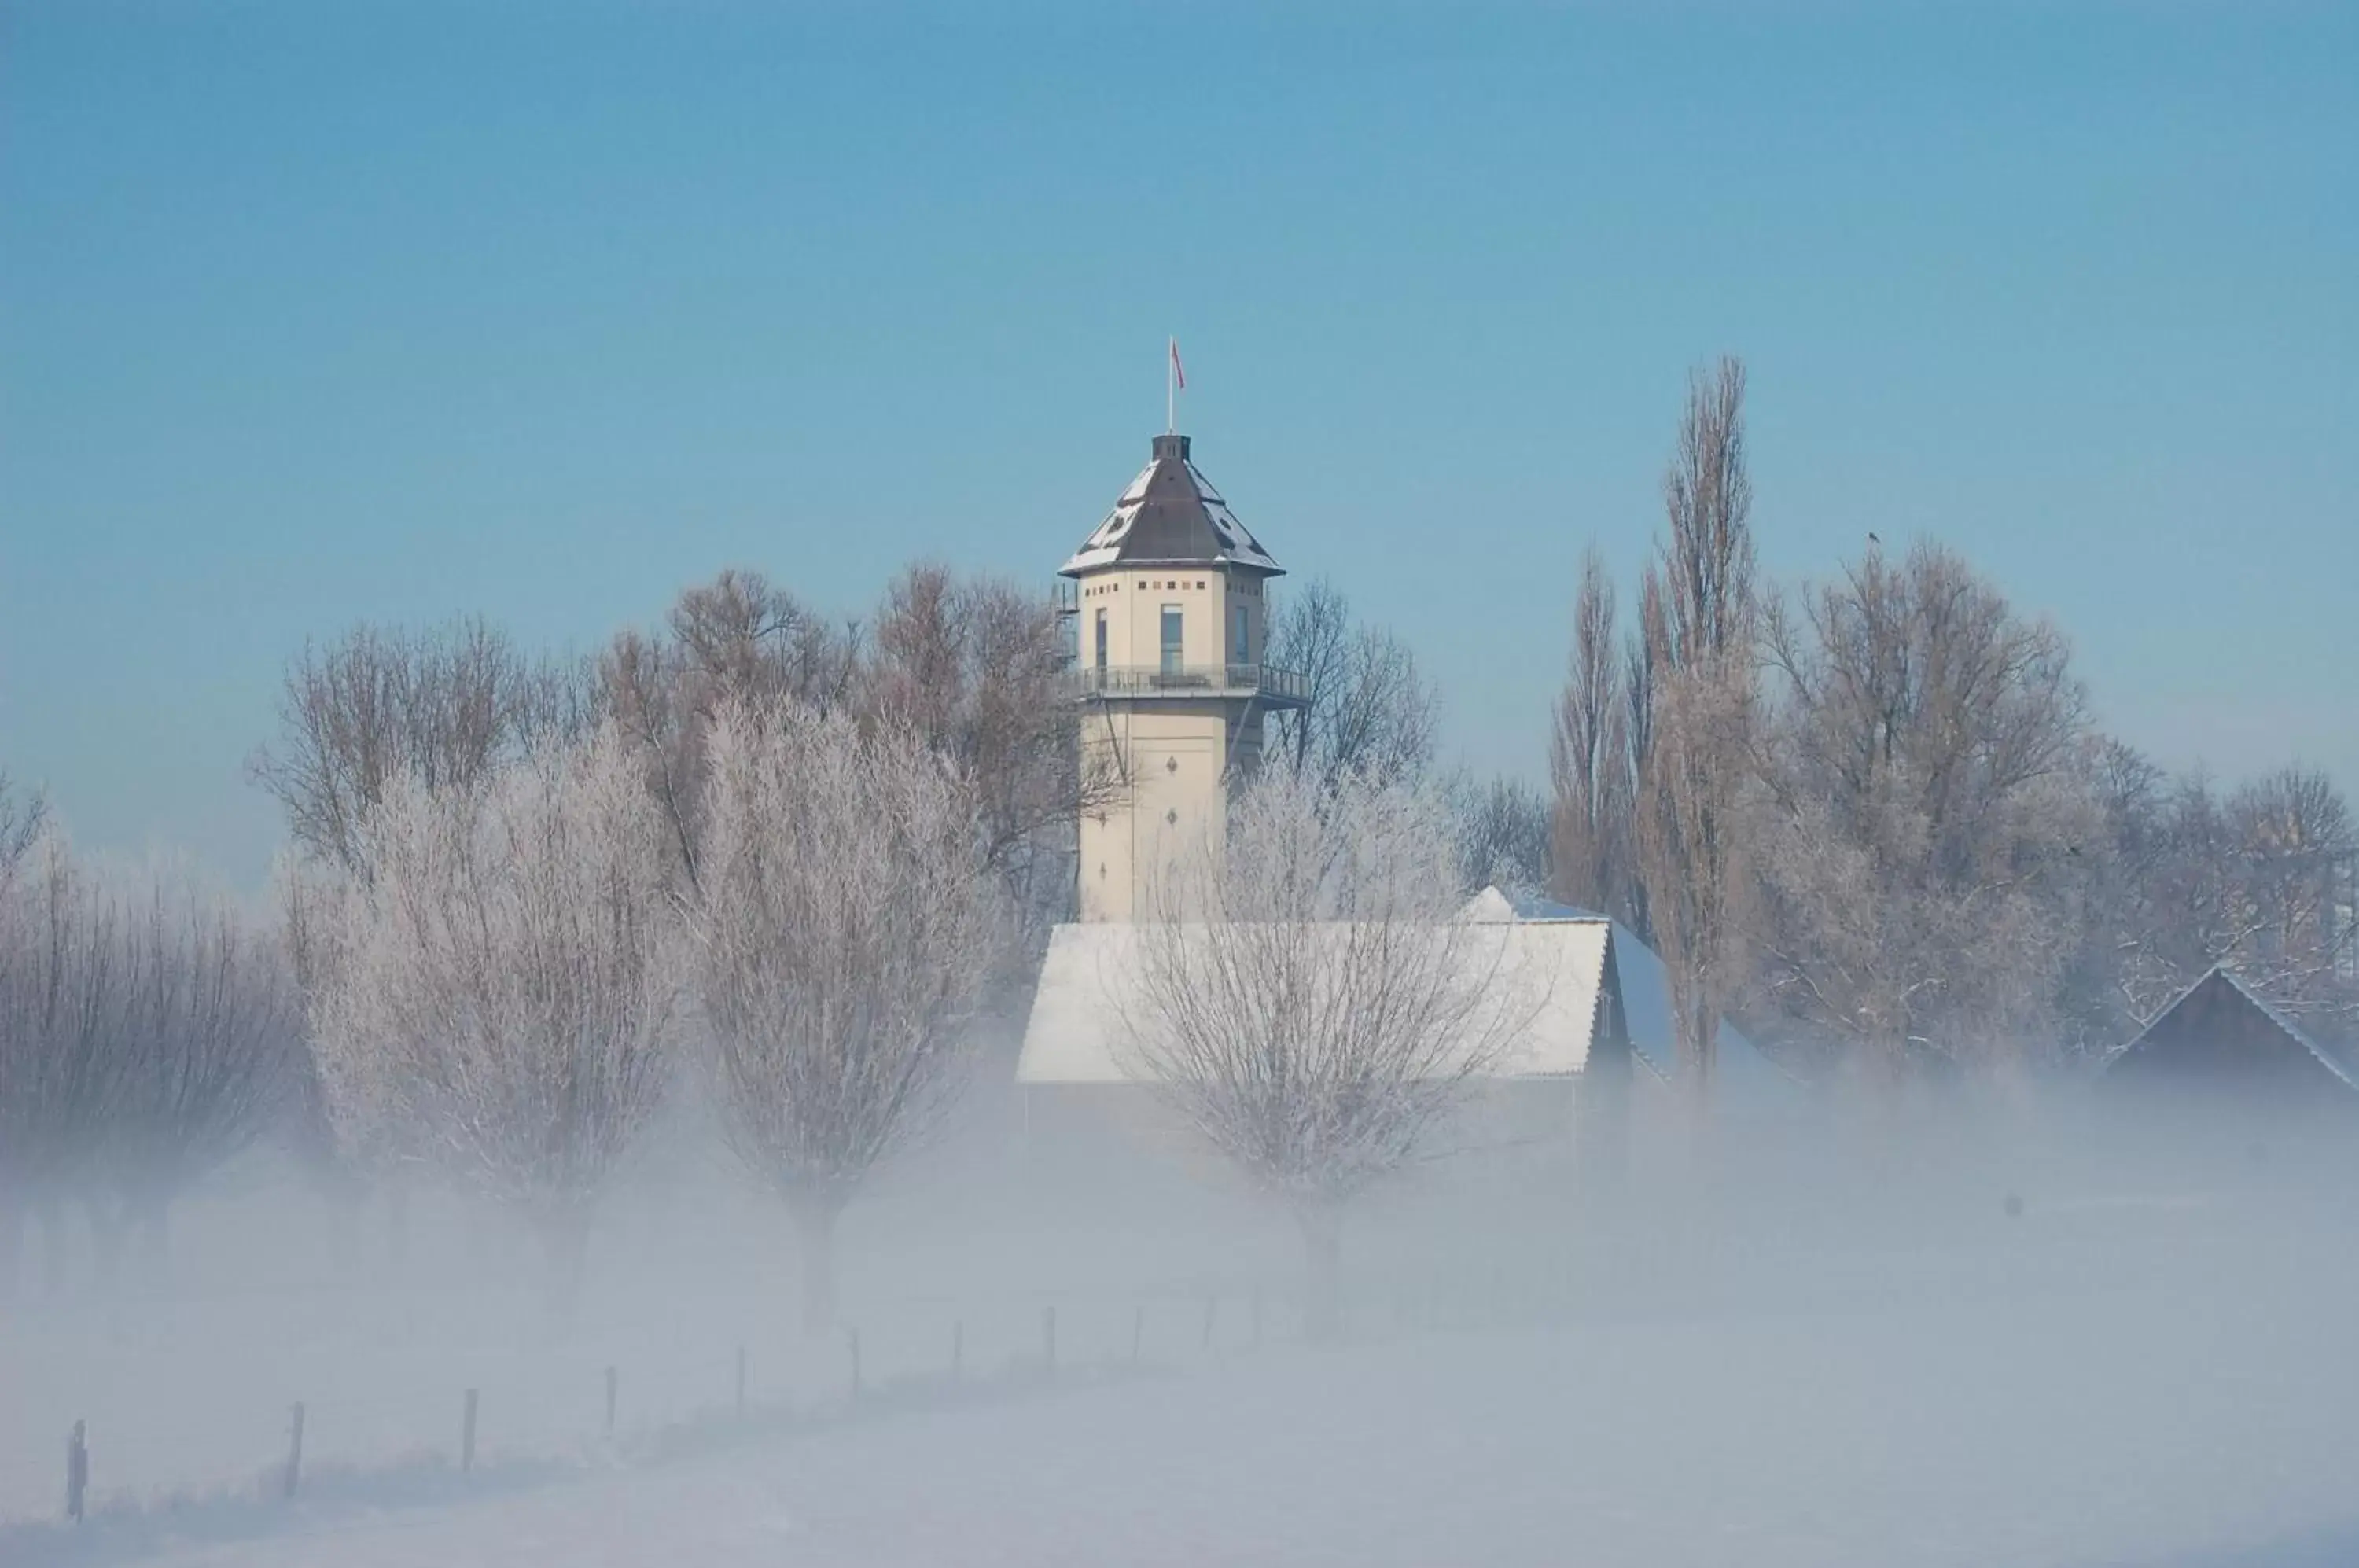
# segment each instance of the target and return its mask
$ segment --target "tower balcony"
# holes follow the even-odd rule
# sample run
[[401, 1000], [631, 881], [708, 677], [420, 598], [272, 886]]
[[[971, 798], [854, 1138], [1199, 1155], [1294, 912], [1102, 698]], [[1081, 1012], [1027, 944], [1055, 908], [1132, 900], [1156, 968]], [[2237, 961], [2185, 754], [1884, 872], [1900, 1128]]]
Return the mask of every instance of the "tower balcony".
[[1256, 700], [1266, 708], [1308, 707], [1310, 695], [1307, 679], [1299, 672], [1256, 663], [1215, 665], [1165, 665], [1079, 666], [1065, 672], [1071, 694], [1081, 701], [1133, 700]]

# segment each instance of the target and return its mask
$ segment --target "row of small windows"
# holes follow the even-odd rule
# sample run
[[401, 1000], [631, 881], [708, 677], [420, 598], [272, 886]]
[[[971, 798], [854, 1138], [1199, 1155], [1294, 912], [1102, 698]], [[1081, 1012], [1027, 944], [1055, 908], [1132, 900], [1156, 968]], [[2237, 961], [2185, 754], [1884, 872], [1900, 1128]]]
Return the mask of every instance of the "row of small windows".
[[[1160, 662], [1165, 673], [1177, 673], [1182, 667], [1184, 616], [1181, 605], [1165, 604], [1160, 611]], [[1245, 605], [1234, 605], [1230, 663], [1250, 663], [1249, 638], [1249, 614]], [[1108, 665], [1109, 621], [1106, 611], [1100, 609], [1093, 619], [1095, 665], [1102, 670]]]
[[[1190, 582], [1184, 580], [1149, 581], [1140, 584], [1141, 588], [1158, 591], [1192, 589], [1202, 590], [1208, 585], [1206, 580], [1199, 579]], [[1101, 596], [1119, 590], [1123, 586], [1119, 579], [1089, 587], [1084, 592], [1084, 596]], [[1258, 596], [1258, 584], [1245, 581], [1229, 583], [1229, 591], [1235, 595]]]

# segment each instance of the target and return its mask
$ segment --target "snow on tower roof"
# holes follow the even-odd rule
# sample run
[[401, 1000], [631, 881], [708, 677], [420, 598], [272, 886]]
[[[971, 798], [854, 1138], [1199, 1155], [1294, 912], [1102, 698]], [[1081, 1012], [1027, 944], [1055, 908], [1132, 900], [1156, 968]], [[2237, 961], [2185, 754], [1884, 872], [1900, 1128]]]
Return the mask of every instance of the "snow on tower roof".
[[1223, 497], [1190, 459], [1190, 438], [1168, 433], [1154, 439], [1150, 462], [1127, 486], [1110, 513], [1059, 571], [1069, 577], [1120, 564], [1234, 565], [1276, 576], [1284, 571], [1232, 513]]

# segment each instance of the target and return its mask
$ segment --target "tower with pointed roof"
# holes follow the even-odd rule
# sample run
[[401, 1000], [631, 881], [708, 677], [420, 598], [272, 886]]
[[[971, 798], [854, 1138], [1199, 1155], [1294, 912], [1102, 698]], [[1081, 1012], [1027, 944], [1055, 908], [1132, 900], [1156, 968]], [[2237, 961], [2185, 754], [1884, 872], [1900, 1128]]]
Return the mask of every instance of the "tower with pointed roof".
[[1113, 509], [1059, 570], [1072, 584], [1063, 604], [1077, 624], [1075, 691], [1083, 706], [1084, 768], [1107, 785], [1103, 800], [1080, 822], [1076, 908], [1082, 921], [1127, 920], [1146, 914], [1147, 886], [1156, 866], [1189, 836], [1219, 827], [1230, 786], [1259, 764], [1266, 713], [1307, 702], [1300, 676], [1275, 669], [1264, 659], [1268, 583], [1283, 570], [1237, 518], [1191, 459], [1189, 437], [1170, 432], [1154, 438], [1150, 461], [1124, 491]]

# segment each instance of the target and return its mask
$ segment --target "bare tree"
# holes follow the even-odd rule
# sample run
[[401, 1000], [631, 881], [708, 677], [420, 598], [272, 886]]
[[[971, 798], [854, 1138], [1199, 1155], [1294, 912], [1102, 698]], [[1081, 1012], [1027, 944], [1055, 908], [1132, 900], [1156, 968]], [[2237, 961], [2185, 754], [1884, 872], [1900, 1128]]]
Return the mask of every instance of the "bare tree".
[[756, 572], [730, 570], [679, 594], [658, 635], [627, 630], [616, 636], [596, 666], [603, 705], [637, 751], [647, 788], [663, 813], [681, 877], [692, 887], [700, 877], [707, 737], [717, 708], [731, 698], [760, 701], [788, 694], [825, 710], [850, 701], [859, 678], [861, 641], [856, 626], [833, 624]]
[[1003, 928], [969, 772], [934, 749], [920, 727], [889, 711], [864, 722], [782, 696], [723, 702], [712, 720], [703, 874], [694, 917], [700, 985], [728, 1142], [747, 1171], [786, 1199], [800, 1241], [806, 1327], [817, 1331], [834, 1315], [833, 1236], [837, 1218], [872, 1171], [924, 1128], [941, 1106], [969, 1040], [968, 1023]]
[[2100, 777], [2107, 875], [2094, 927], [2098, 950], [2082, 962], [2084, 990], [2100, 993], [2082, 1006], [2110, 1024], [2109, 1045], [2150, 1018], [2215, 964], [2233, 967], [2243, 982], [2283, 1011], [2332, 1031], [2348, 1031], [2359, 1018], [2359, 996], [2351, 979], [2354, 938], [2351, 875], [2359, 848], [2347, 805], [2330, 779], [2310, 768], [2287, 767], [2222, 794], [2201, 772], [2174, 779], [2125, 746], [2108, 746], [2109, 768]]
[[1701, 1105], [1714, 1076], [1719, 1027], [1745, 978], [1747, 881], [1741, 826], [1754, 712], [1755, 554], [1748, 517], [1752, 495], [1745, 454], [1743, 365], [1724, 357], [1711, 373], [1694, 373], [1673, 459], [1664, 480], [1668, 533], [1641, 583], [1641, 623], [1650, 703], [1636, 822], [1649, 929], [1666, 968], [1680, 1068]]
[[61, 1258], [58, 1209], [88, 1172], [87, 1154], [103, 1125], [119, 995], [111, 965], [118, 956], [114, 932], [64, 840], [52, 831], [33, 841], [0, 870], [0, 1281], [13, 1282], [27, 1210], [40, 1210], [54, 1267]]
[[1353, 773], [1387, 779], [1419, 778], [1431, 759], [1440, 702], [1407, 645], [1386, 630], [1356, 623], [1345, 595], [1321, 579], [1274, 604], [1265, 649], [1268, 664], [1301, 674], [1310, 699], [1307, 707], [1272, 713], [1264, 766], [1277, 766], [1332, 790]]
[[593, 1207], [621, 1158], [663, 1102], [679, 1020], [679, 937], [669, 885], [664, 824], [646, 796], [629, 745], [609, 726], [582, 743], [546, 742], [471, 788], [403, 779], [363, 821], [356, 846], [362, 868], [332, 912], [339, 929], [314, 949], [327, 969], [310, 992], [311, 1026], [330, 1106], [348, 1141], [392, 1148], [513, 1207], [532, 1222], [549, 1247], [558, 1300], [569, 1302], [577, 1286]]
[[160, 1254], [172, 1201], [201, 1179], [245, 1152], [273, 1127], [298, 1084], [304, 1054], [296, 993], [283, 952], [272, 932], [256, 930], [232, 904], [204, 895], [185, 877], [168, 872], [146, 880], [128, 894], [112, 922], [124, 945], [116, 972], [124, 987], [114, 1047], [118, 1059], [97, 1155], [107, 1192], [92, 1195], [94, 1212], [110, 1198], [119, 1206], [120, 1228], [142, 1228]]
[[1538, 892], [1550, 885], [1550, 803], [1546, 796], [1526, 782], [1499, 775], [1482, 782], [1462, 775], [1451, 778], [1445, 790], [1455, 822], [1461, 847], [1461, 887], [1469, 894], [1493, 885], [1510, 892]]
[[1069, 917], [1074, 885], [1073, 828], [1082, 812], [1100, 804], [1111, 791], [1111, 780], [1082, 769], [1075, 709], [1058, 687], [1066, 655], [1052, 604], [997, 579], [959, 576], [941, 565], [919, 562], [896, 578], [873, 622], [870, 659], [861, 676], [862, 700], [868, 712], [895, 714], [915, 724], [930, 746], [958, 763], [972, 781], [986, 859], [1002, 880], [1025, 937], [1009, 953], [1025, 958], [1036, 953], [1051, 922]]
[[1552, 891], [1571, 903], [1636, 924], [1639, 877], [1635, 808], [1645, 760], [1631, 710], [1650, 701], [1650, 694], [1633, 696], [1632, 675], [1620, 637], [1614, 593], [1600, 553], [1593, 547], [1585, 554], [1575, 607], [1573, 644], [1565, 687], [1559, 701], [1550, 757], [1553, 800], [1549, 822]]
[[1804, 593], [1798, 611], [1773, 605], [1766, 642], [1782, 698], [1762, 740], [1767, 794], [1756, 821], [1770, 916], [1763, 944], [1767, 985], [1789, 1013], [1853, 1047], [1854, 1059], [1888, 1082], [1908, 1061], [1933, 1054], [1978, 1065], [2004, 1065], [2059, 1037], [2061, 987], [2089, 889], [2082, 847], [2101, 830], [2083, 777], [2089, 738], [2083, 697], [2061, 635], [2045, 622], [2026, 620], [1952, 552], [1921, 543], [1897, 567], [1875, 546], [1837, 581]]
[[58, 1204], [72, 1199], [88, 1211], [103, 1271], [111, 1274], [122, 1241], [136, 1225], [160, 1245], [169, 1204], [179, 1194], [248, 1149], [270, 1127], [300, 1053], [289, 991], [275, 942], [223, 903], [203, 898], [184, 876], [162, 872], [100, 877], [52, 831], [0, 868], [0, 1247], [13, 1266], [25, 1208], [39, 1206], [55, 1244]]
[[5, 887], [7, 879], [39, 838], [49, 815], [46, 797], [38, 791], [21, 797], [7, 772], [0, 769], [0, 887]]
[[1353, 1199], [1411, 1160], [1512, 1032], [1516, 1021], [1501, 1001], [1503, 926], [1482, 927], [1459, 919], [1455, 841], [1446, 805], [1432, 792], [1347, 773], [1331, 791], [1315, 778], [1275, 769], [1244, 789], [1229, 809], [1227, 839], [1211, 835], [1188, 847], [1150, 889], [1151, 918], [1140, 926], [1133, 1006], [1125, 1019], [1145, 1081], [1259, 1190], [1287, 1206], [1299, 1225], [1308, 1252], [1314, 1330], [1335, 1329], [1343, 1216]]
[[364, 864], [359, 839], [364, 818], [397, 781], [413, 774], [428, 788], [471, 788], [540, 734], [592, 719], [576, 671], [563, 664], [536, 664], [519, 653], [506, 635], [477, 616], [417, 633], [364, 624], [325, 648], [308, 645], [286, 672], [277, 746], [258, 748], [248, 763], [249, 774], [283, 804], [295, 842], [314, 857], [350, 872]]

